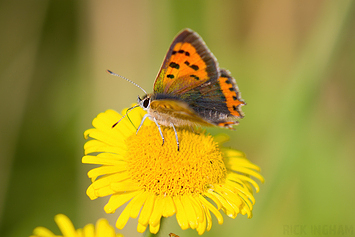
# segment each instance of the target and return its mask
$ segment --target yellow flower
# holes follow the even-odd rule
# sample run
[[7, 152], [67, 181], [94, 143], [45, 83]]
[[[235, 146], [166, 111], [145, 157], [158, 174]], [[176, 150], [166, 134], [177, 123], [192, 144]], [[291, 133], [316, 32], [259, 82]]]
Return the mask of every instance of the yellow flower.
[[196, 133], [187, 129], [177, 128], [180, 144], [180, 151], [178, 151], [173, 128], [161, 127], [166, 141], [162, 147], [162, 139], [156, 126], [153, 122], [147, 120], [136, 135], [136, 129], [145, 113], [139, 107], [129, 113], [129, 118], [125, 118], [113, 128], [112, 127], [122, 116], [111, 109], [98, 115], [93, 121], [94, 128], [86, 130], [84, 136], [93, 138], [84, 145], [85, 153], [82, 162], [88, 164], [97, 164], [102, 166], [89, 170], [88, 175], [93, 183], [87, 188], [87, 195], [92, 199], [112, 195], [103, 209], [108, 213], [113, 213], [121, 206], [128, 203], [116, 222], [116, 227], [122, 229], [130, 217], [136, 219], [139, 215], [137, 231], [143, 233], [149, 224], [151, 234], [159, 231], [161, 218], [175, 215], [178, 223], [182, 229], [193, 228], [201, 235], [212, 227], [211, 211], [216, 217], [219, 224], [223, 224], [223, 217], [218, 210], [222, 209], [229, 217], [235, 218], [238, 213], [247, 214], [249, 218], [255, 201], [252, 192], [252, 187], [259, 191], [258, 184], [249, 176], [253, 176], [262, 181], [263, 177], [257, 172], [259, 168], [246, 159], [244, 153], [228, 148], [221, 148], [219, 143], [211, 135], [207, 135], [203, 132]]
[[32, 237], [61, 237], [59, 236], [68, 237], [123, 237], [123, 234], [116, 234], [114, 227], [111, 226], [106, 219], [99, 219], [96, 224], [96, 228], [93, 224], [87, 224], [83, 229], [79, 229], [75, 230], [75, 228], [72, 223], [68, 217], [62, 214], [55, 215], [55, 221], [62, 233], [62, 235], [54, 235], [51, 231], [44, 227], [38, 227], [34, 229]]

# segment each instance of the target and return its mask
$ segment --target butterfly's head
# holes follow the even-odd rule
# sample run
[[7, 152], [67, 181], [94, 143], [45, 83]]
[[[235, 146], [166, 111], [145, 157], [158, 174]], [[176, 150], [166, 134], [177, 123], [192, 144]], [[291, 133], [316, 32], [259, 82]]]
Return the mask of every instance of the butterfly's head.
[[149, 110], [150, 106], [151, 98], [149, 95], [146, 95], [142, 98], [141, 99], [138, 95], [138, 103], [141, 108], [146, 111]]

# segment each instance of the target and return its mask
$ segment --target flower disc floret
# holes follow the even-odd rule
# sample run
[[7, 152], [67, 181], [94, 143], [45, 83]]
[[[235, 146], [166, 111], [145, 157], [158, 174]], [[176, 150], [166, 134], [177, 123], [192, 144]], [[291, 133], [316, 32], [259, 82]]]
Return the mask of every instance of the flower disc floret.
[[206, 190], [209, 184], [220, 183], [225, 179], [226, 169], [223, 161], [222, 154], [212, 136], [194, 133], [181, 129], [177, 130], [181, 142], [180, 145], [181, 149], [178, 152], [174, 131], [169, 128], [163, 128], [163, 132], [166, 137], [166, 142], [162, 147], [162, 140], [154, 123], [142, 128], [137, 135], [135, 134], [131, 135], [126, 141], [128, 151], [126, 155], [128, 165], [127, 169], [130, 174], [131, 179], [141, 188], [158, 196], [174, 196], [203, 194]]

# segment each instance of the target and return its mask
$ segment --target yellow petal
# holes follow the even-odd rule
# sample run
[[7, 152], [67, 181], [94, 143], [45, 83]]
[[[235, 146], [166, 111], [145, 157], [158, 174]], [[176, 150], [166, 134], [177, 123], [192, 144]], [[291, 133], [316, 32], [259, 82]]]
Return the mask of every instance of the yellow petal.
[[115, 191], [109, 186], [105, 187], [104, 187], [97, 189], [95, 189], [95, 196], [100, 197], [104, 197], [115, 193]]
[[155, 194], [150, 193], [142, 209], [138, 222], [145, 226], [147, 226], [147, 225], [149, 221], [150, 216], [151, 216], [154, 205], [155, 199]]
[[233, 204], [238, 207], [238, 211], [239, 211], [239, 207], [242, 203], [242, 201], [239, 195], [237, 194], [241, 191], [240, 190], [226, 184], [218, 191], [222, 193], [220, 194], [223, 195], [230, 204]]
[[[117, 124], [115, 128], [111, 127], [123, 117], [115, 111], [111, 110], [109, 110], [104, 113], [100, 113], [92, 122], [93, 126], [99, 130], [103, 131], [110, 134], [116, 134], [119, 136], [124, 138], [131, 135], [131, 134], [135, 132], [134, 127], [133, 125], [129, 123], [126, 119], [121, 120], [119, 124]], [[119, 128], [121, 129], [116, 129]]]
[[215, 197], [213, 193], [214, 193], [213, 189], [209, 189], [204, 193], [204, 197], [205, 196], [211, 199], [217, 206], [217, 208], [218, 210], [222, 208], [222, 204], [219, 200], [219, 199]]
[[237, 150], [226, 148], [221, 148], [221, 150], [225, 155], [225, 157], [245, 157], [245, 153]]
[[130, 214], [130, 217], [133, 218], [137, 218], [142, 207], [146, 200], [149, 195], [149, 193], [144, 191], [145, 190], [141, 190], [140, 192], [131, 202], [135, 203], [134, 204], [132, 207]]
[[223, 218], [220, 212], [210, 203], [203, 197], [201, 196], [199, 196], [199, 198], [202, 204], [208, 208], [216, 217], [219, 224], [222, 224], [223, 222]]
[[121, 173], [125, 171], [126, 171], [126, 167], [122, 166], [112, 165], [114, 166], [103, 166], [96, 168], [93, 169], [88, 172], [88, 177], [91, 178], [95, 178], [95, 179], [99, 176], [101, 176], [107, 174]]
[[44, 227], [36, 227], [33, 232], [33, 235], [29, 236], [32, 237], [55, 237], [55, 233], [54, 235], [51, 231]]
[[231, 166], [231, 170], [236, 171], [234, 172], [239, 172], [253, 176], [263, 182], [264, 182], [264, 178], [257, 172], [254, 171], [247, 168], [241, 167], [236, 165], [232, 165], [234, 166]]
[[123, 229], [126, 224], [128, 221], [130, 216], [130, 212], [132, 207], [132, 202], [129, 202], [127, 206], [125, 207], [123, 211], [120, 215], [116, 222], [116, 227], [119, 229]]
[[91, 132], [95, 130], [95, 128], [89, 128], [91, 129], [86, 129], [88, 130], [84, 131], [84, 138], [87, 139], [89, 138], [87, 137], [89, 137]]
[[68, 236], [72, 237], [77, 236], [77, 233], [72, 223], [68, 217], [62, 214], [57, 214], [54, 219], [57, 224], [63, 235], [64, 236]]
[[145, 232], [145, 231], [147, 227], [147, 225], [143, 225], [138, 222], [137, 228], [137, 232], [141, 233]]
[[229, 180], [233, 182], [237, 182], [241, 184], [247, 182], [248, 182], [253, 185], [257, 193], [260, 189], [258, 184], [252, 179], [251, 178], [244, 175], [240, 175], [236, 173], [232, 172], [229, 172], [227, 175], [227, 180]]
[[201, 235], [205, 232], [206, 228], [207, 220], [208, 219], [204, 218], [204, 221], [199, 223], [198, 227], [196, 228], [196, 232], [197, 231], [199, 235]]
[[225, 200], [224, 196], [219, 194], [218, 191], [219, 191], [216, 186], [216, 191], [212, 193], [222, 204], [222, 208], [227, 211], [224, 211], [229, 214], [229, 216], [233, 215], [232, 216], [236, 215], [235, 211], [230, 203], [228, 203], [226, 199]]
[[174, 215], [176, 212], [176, 210], [174, 202], [171, 196], [167, 196], [163, 198], [164, 203], [163, 214], [164, 217], [168, 217]]
[[241, 166], [247, 168], [253, 169], [259, 171], [260, 171], [260, 168], [256, 165], [252, 163], [248, 160], [245, 158], [239, 158], [229, 157], [227, 162], [226, 163], [227, 168], [234, 165]]
[[230, 140], [230, 137], [226, 134], [223, 133], [219, 134], [214, 137], [214, 141], [218, 143], [220, 146], [224, 144], [222, 143], [224, 143]]
[[204, 222], [205, 220], [205, 215], [201, 204], [198, 198], [190, 196], [187, 196], [191, 202], [195, 211], [197, 217], [197, 221], [200, 223]]
[[[206, 216], [206, 224], [207, 222], [206, 230], [209, 231], [211, 229], [212, 225], [212, 218], [209, 210], [205, 205], [204, 206], [202, 202], [201, 204], [204, 210], [204, 212]], [[199, 199], [202, 197], [203, 198], [200, 194]]]
[[123, 156], [116, 154], [105, 153], [101, 153], [96, 156], [92, 156], [88, 155], [83, 157], [82, 159], [82, 163], [90, 164], [109, 165], [119, 165], [126, 166], [127, 164]]
[[[110, 226], [109, 222], [105, 219], [99, 219], [96, 224], [96, 236], [94, 237], [112, 237], [116, 236], [115, 231], [115, 229], [111, 226]], [[85, 237], [87, 237], [86, 235]]]
[[115, 135], [104, 132], [96, 129], [92, 129], [88, 134], [91, 138], [99, 140], [103, 142], [108, 145], [113, 146], [124, 149], [125, 148], [125, 144], [123, 138], [116, 134]]
[[149, 226], [150, 230], [151, 233], [155, 234], [159, 231], [160, 227], [160, 222], [155, 226], [151, 225]]
[[139, 190], [141, 189], [136, 185], [137, 184], [133, 182], [129, 179], [127, 179], [121, 182], [113, 183], [110, 186], [114, 192], [129, 192]]
[[[158, 197], [155, 199], [154, 208], [151, 215], [149, 219], [149, 225], [154, 226], [158, 226], [160, 222], [162, 215], [163, 209], [163, 205], [162, 198]], [[150, 231], [153, 233], [155, 232]]]
[[246, 188], [239, 189], [235, 187], [234, 187], [228, 183], [227, 182], [224, 186], [224, 190], [228, 196], [229, 195], [231, 197], [236, 198], [235, 194], [239, 193], [243, 193], [252, 203], [253, 204], [255, 204], [255, 199], [253, 195], [249, 190], [248, 188], [244, 189]]
[[189, 228], [189, 224], [185, 211], [181, 202], [180, 197], [173, 197], [174, 203], [175, 203], [176, 211], [176, 218], [180, 227], [184, 230]]
[[194, 209], [191, 202], [187, 196], [188, 195], [185, 195], [181, 197], [181, 199], [182, 205], [185, 211], [189, 224], [192, 229], [196, 229], [198, 225], [197, 217]]
[[87, 190], [86, 193], [88, 197], [92, 200], [96, 199], [98, 197], [95, 192], [95, 189], [91, 186], [93, 185], [90, 185]]
[[121, 144], [119, 147], [110, 145], [101, 141], [95, 140], [93, 140], [95, 139], [87, 141], [84, 145], [85, 155], [96, 152], [105, 152], [117, 154], [125, 154], [126, 152], [126, 148], [125, 144]]
[[82, 233], [83, 231], [83, 236], [88, 237], [95, 237], [95, 228], [93, 224], [88, 224], [83, 228]]
[[109, 174], [111, 175], [106, 175], [97, 180], [92, 184], [95, 189], [99, 189], [103, 187], [111, 186], [114, 184], [120, 183], [124, 183], [128, 178], [129, 176], [128, 172], [120, 172], [122, 173]]
[[241, 198], [243, 201], [245, 205], [242, 207], [246, 206], [248, 208], [244, 208], [243, 207], [243, 211], [245, 209], [246, 213], [247, 213], [248, 217], [251, 216], [251, 211], [253, 207], [253, 206], [247, 197], [242, 193], [238, 193], [238, 194]]
[[108, 202], [105, 206], [104, 209], [106, 213], [114, 213], [117, 208], [118, 208], [127, 202], [139, 193], [139, 191], [135, 191], [137, 192], [132, 192], [120, 194], [113, 194], [110, 198]]

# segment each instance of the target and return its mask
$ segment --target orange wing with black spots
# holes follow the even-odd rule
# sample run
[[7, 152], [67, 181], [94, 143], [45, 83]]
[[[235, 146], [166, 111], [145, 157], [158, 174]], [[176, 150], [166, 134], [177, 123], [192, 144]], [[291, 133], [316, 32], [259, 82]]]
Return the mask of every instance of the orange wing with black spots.
[[154, 84], [154, 94], [160, 93], [164, 94], [179, 95], [183, 94], [193, 88], [197, 87], [210, 80], [215, 80], [220, 76], [216, 59], [206, 46], [201, 37], [194, 32], [188, 29], [181, 32], [174, 40], [168, 51]]
[[150, 110], [148, 112], [162, 124], [168, 126], [172, 124], [179, 126], [183, 126], [191, 124], [197, 124], [205, 126], [212, 125], [229, 128], [238, 123], [237, 119], [244, 117], [240, 107], [245, 104], [241, 98], [238, 88], [234, 79], [227, 70], [219, 69], [217, 61], [198, 34], [188, 29], [181, 32], [174, 40], [168, 51], [154, 84], [154, 93], [149, 95], [152, 101]]
[[241, 106], [245, 105], [245, 102], [241, 99], [239, 90], [236, 83], [234, 78], [230, 76], [230, 74], [225, 70], [221, 70], [221, 75], [218, 79], [218, 82], [221, 90], [225, 99], [224, 98], [224, 103], [231, 115], [232, 115], [239, 118], [243, 118], [245, 116], [244, 115], [241, 110]]
[[222, 106], [226, 107], [229, 112], [226, 119], [219, 121], [215, 121], [215, 125], [222, 127], [233, 129], [232, 125], [236, 125], [239, 123], [236, 119], [245, 117], [240, 107], [246, 104], [242, 99], [238, 88], [234, 78], [230, 74], [228, 71], [221, 69], [221, 75], [218, 79], [218, 82], [221, 92], [222, 90], [224, 102]]

